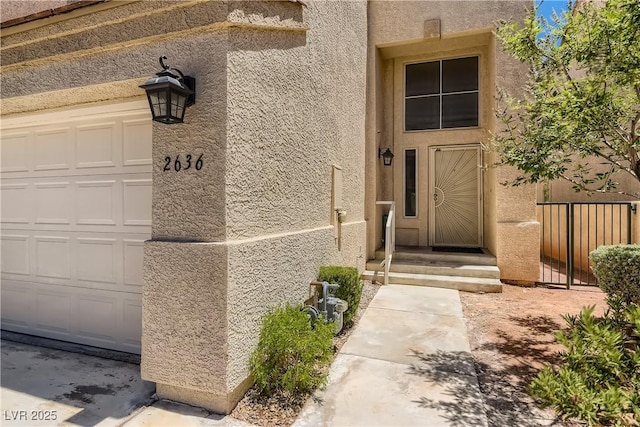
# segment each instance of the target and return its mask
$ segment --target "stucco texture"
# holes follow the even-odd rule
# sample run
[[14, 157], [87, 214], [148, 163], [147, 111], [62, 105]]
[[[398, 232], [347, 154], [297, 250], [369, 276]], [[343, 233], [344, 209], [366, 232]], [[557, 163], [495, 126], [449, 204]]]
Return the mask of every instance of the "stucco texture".
[[[308, 297], [308, 282], [315, 280], [319, 265], [334, 264], [364, 267], [365, 234], [364, 219], [364, 137], [366, 38], [366, 2], [310, 2], [304, 13], [304, 22], [309, 29], [306, 34], [274, 34], [257, 31], [231, 30], [229, 34], [226, 181], [226, 225], [229, 253], [228, 309], [229, 329], [229, 366], [228, 389], [234, 389], [246, 377], [248, 357], [257, 340], [261, 317], [267, 309], [281, 302], [299, 303]], [[332, 225], [332, 165], [340, 165], [343, 171], [343, 207], [347, 212], [347, 221], [341, 225], [339, 252]]]
[[227, 294], [226, 284], [227, 268], [227, 250], [225, 246], [212, 244], [163, 242], [156, 241], [145, 244], [144, 269], [142, 359], [141, 372], [143, 379], [190, 389], [203, 390], [211, 393], [226, 394], [227, 330], [226, 312]]
[[[142, 373], [144, 378], [158, 383], [158, 395], [228, 413], [248, 385], [247, 359], [258, 338], [261, 316], [269, 307], [283, 302], [302, 303], [320, 265], [337, 264], [364, 267], [365, 235], [364, 208], [364, 137], [367, 1], [331, 2], [307, 0], [308, 7], [287, 1], [197, 1], [129, 2], [84, 8], [72, 15], [13, 27], [2, 35], [2, 104], [15, 114], [94, 102], [116, 102], [145, 96], [138, 86], [160, 69], [156, 58], [166, 54], [168, 64], [197, 79], [196, 104], [187, 109], [184, 125], [153, 124], [153, 155], [152, 240], [145, 243], [144, 263]], [[334, 229], [332, 206], [332, 165], [342, 166], [343, 207], [347, 212], [346, 222]], [[202, 153], [203, 165], [200, 170], [165, 171], [165, 157], [196, 160]]]
[[313, 230], [241, 242], [229, 245], [229, 272], [227, 290], [227, 301], [229, 370], [227, 378], [229, 390], [235, 389], [248, 374], [248, 361], [250, 353], [257, 343], [261, 317], [270, 307], [285, 302], [297, 304], [309, 297], [309, 282], [316, 280], [318, 270], [321, 265], [347, 265], [357, 267], [361, 272], [364, 268], [364, 247], [365, 225], [364, 221], [349, 223], [343, 223], [341, 233], [344, 244], [341, 251], [336, 251], [332, 227], [324, 227]]

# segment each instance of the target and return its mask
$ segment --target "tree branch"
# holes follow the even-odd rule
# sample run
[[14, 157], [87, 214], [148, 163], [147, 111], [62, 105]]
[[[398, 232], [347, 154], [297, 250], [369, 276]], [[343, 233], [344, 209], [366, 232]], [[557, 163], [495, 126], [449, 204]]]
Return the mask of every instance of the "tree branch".
[[634, 198], [636, 198], [640, 195], [620, 190], [618, 191], [613, 191], [605, 189], [599, 188], [601, 189], [595, 189], [587, 187], [584, 183], [571, 177], [564, 175], [559, 176], [565, 180], [571, 183], [582, 191], [585, 191], [589, 193], [612, 194], [618, 194]]

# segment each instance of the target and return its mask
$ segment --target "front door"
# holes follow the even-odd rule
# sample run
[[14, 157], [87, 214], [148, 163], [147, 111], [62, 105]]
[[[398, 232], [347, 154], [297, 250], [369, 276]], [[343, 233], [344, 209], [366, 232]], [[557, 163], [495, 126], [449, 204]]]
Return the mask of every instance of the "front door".
[[452, 246], [481, 247], [482, 243], [481, 178], [480, 145], [471, 146], [456, 146], [430, 147], [429, 208], [429, 214], [430, 246]]

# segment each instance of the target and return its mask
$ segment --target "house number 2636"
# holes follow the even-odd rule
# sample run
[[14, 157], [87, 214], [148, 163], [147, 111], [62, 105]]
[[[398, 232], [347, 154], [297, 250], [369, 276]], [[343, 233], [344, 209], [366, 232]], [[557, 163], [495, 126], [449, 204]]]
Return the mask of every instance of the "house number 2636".
[[189, 170], [192, 166], [198, 171], [202, 169], [203, 165], [203, 153], [195, 160], [191, 154], [187, 154], [185, 158], [181, 159], [180, 154], [173, 158], [169, 156], [165, 157], [165, 162], [164, 166], [163, 171], [169, 171], [173, 170], [177, 172], [184, 170]]

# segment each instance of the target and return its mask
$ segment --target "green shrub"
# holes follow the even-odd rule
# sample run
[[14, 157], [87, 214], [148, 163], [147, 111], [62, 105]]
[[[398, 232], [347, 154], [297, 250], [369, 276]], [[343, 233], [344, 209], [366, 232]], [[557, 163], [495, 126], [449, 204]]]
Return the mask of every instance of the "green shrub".
[[[532, 382], [530, 389], [532, 395], [540, 399], [544, 406], [552, 406], [565, 417], [578, 418], [591, 426], [614, 425], [631, 426], [640, 421], [640, 306], [633, 304], [617, 305], [623, 311], [615, 313], [610, 308], [602, 319], [593, 315], [593, 307], [584, 309], [579, 316], [564, 316], [570, 330], [556, 334], [557, 340], [567, 348], [560, 355], [562, 362], [560, 368], [545, 367]], [[619, 319], [624, 319], [622, 325]]]
[[626, 303], [640, 303], [640, 245], [617, 245], [613, 246], [602, 246], [590, 253], [590, 258], [592, 265], [592, 269], [600, 287], [607, 295], [620, 297]]
[[334, 284], [338, 284], [339, 288], [336, 292], [336, 296], [348, 303], [348, 308], [344, 315], [343, 321], [346, 324], [351, 321], [356, 314], [361, 298], [363, 285], [357, 269], [353, 267], [331, 266], [323, 266], [319, 268], [318, 281], [325, 281]]
[[269, 395], [276, 391], [283, 390], [291, 394], [310, 392], [325, 382], [329, 366], [333, 357], [332, 342], [334, 334], [334, 324], [321, 321], [316, 322], [315, 328], [311, 329], [310, 321], [306, 313], [301, 310], [302, 306], [295, 307], [287, 305], [270, 310], [263, 318], [258, 346], [251, 355], [250, 362], [250, 369], [258, 389], [262, 393]]

